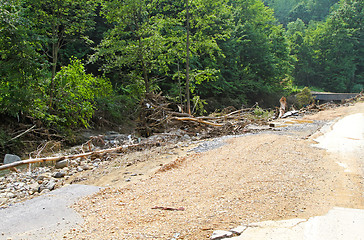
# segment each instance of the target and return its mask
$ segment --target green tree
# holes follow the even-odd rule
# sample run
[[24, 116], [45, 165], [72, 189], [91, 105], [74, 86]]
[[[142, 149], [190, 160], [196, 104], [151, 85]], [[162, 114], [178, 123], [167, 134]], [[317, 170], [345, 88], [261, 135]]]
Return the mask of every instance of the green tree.
[[16, 116], [21, 112], [28, 113], [39, 93], [39, 84], [41, 84], [41, 79], [43, 75], [44, 66], [44, 62], [39, 52], [40, 46], [36, 36], [31, 30], [34, 25], [27, 17], [28, 11], [22, 5], [23, 1], [17, 0], [1, 0], [0, 3], [0, 113]]
[[112, 87], [110, 81], [102, 77], [96, 78], [91, 74], [87, 74], [81, 61], [77, 59], [72, 59], [69, 65], [62, 67], [55, 77], [55, 87], [53, 108], [49, 109], [42, 109], [42, 105], [39, 105], [38, 118], [42, 119], [50, 125], [54, 125], [57, 127], [73, 128], [78, 127], [88, 127], [97, 105], [96, 99], [100, 97], [112, 95]]
[[363, 87], [363, 43], [362, 39], [363, 33], [363, 5], [362, 1], [348, 0], [342, 0], [339, 5], [328, 17], [325, 23], [314, 24], [310, 24], [305, 33], [304, 41], [296, 55], [298, 60], [295, 71], [296, 82], [299, 84], [316, 86], [324, 89], [328, 91], [340, 92], [353, 91], [360, 91]]
[[157, 16], [151, 16], [149, 6], [144, 0], [133, 1], [127, 0], [122, 2], [118, 1], [104, 1], [102, 12], [108, 21], [115, 26], [107, 33], [105, 38], [97, 48], [97, 53], [92, 57], [91, 61], [95, 62], [99, 60], [104, 61], [103, 70], [106, 72], [111, 72], [116, 69], [119, 69], [115, 72], [129, 85], [133, 85], [140, 86], [139, 82], [144, 82], [143, 86], [145, 91], [150, 93], [151, 85], [151, 78], [150, 74], [154, 71], [159, 71], [163, 72], [165, 69], [163, 58], [163, 54], [165, 43], [163, 36], [161, 36], [160, 31], [163, 19]]
[[231, 38], [221, 43], [222, 48], [226, 58], [220, 60], [221, 80], [215, 85], [210, 98], [214, 95], [219, 95], [223, 98], [232, 98], [238, 100], [240, 105], [243, 103], [261, 100], [283, 89], [282, 83], [289, 77], [291, 67], [288, 48], [288, 43], [284, 35], [284, 29], [276, 25], [272, 11], [263, 5], [260, 1], [250, 0], [229, 1], [234, 11], [234, 22], [235, 26], [231, 34]]
[[50, 59], [51, 67], [50, 102], [50, 106], [52, 106], [53, 93], [54, 89], [54, 80], [59, 64], [59, 56], [60, 52], [67, 44], [71, 44], [81, 40], [88, 41], [88, 37], [84, 35], [94, 24], [93, 17], [95, 14], [96, 1], [90, 0], [82, 0], [78, 1], [66, 0], [25, 0], [24, 4], [29, 10], [29, 18], [35, 25], [35, 29], [41, 37], [43, 41], [43, 53]]
[[[175, 92], [173, 89], [180, 88], [179, 84], [175, 84], [176, 75], [180, 75], [180, 82], [185, 79], [182, 72], [183, 66], [186, 62], [186, 13], [185, 0], [178, 1], [158, 0], [148, 4], [143, 0], [138, 1], [123, 1], [121, 5], [119, 1], [105, 2], [103, 12], [109, 22], [114, 23], [114, 28], [108, 32], [105, 38], [97, 49], [97, 53], [92, 57], [92, 61], [104, 61], [103, 68], [106, 72], [113, 73], [121, 79], [124, 85], [131, 86], [144, 86], [140, 89], [147, 92], [161, 86], [166, 87]], [[192, 2], [190, 8], [190, 65], [191, 71], [189, 89], [196, 94], [198, 85], [205, 81], [211, 80], [216, 77], [217, 69], [213, 68], [216, 63], [216, 56], [222, 53], [218, 45], [217, 40], [227, 37], [226, 23], [229, 19], [226, 2], [224, 1], [201, 0]]]

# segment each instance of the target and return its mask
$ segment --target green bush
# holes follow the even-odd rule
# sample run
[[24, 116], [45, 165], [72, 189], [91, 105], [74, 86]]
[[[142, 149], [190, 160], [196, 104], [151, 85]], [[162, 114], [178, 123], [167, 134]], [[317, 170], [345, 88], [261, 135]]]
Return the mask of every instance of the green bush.
[[314, 99], [311, 93], [311, 90], [307, 87], [305, 87], [301, 92], [296, 95], [296, 103], [298, 108], [301, 108], [310, 104], [314, 101]]
[[88, 127], [96, 108], [96, 98], [108, 96], [112, 94], [112, 86], [108, 79], [101, 77], [97, 78], [90, 74], [86, 74], [84, 67], [80, 60], [76, 59], [72, 59], [69, 65], [62, 68], [56, 75], [54, 79], [54, 83], [53, 96], [51, 100], [51, 105], [47, 112], [43, 117], [48, 125], [54, 125], [68, 128], [81, 127]]

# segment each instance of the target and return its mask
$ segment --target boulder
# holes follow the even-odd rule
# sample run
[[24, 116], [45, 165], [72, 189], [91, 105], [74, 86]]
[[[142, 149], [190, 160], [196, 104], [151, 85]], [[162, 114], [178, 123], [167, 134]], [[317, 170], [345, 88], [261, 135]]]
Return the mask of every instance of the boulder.
[[6, 154], [4, 158], [4, 164], [9, 164], [14, 162], [21, 161], [21, 158], [19, 156], [10, 154]]

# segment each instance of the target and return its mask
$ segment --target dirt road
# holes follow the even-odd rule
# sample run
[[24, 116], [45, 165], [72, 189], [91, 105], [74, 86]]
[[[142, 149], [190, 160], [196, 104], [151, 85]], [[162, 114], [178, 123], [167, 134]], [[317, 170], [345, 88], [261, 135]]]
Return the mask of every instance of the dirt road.
[[[341, 154], [331, 152], [315, 147], [312, 137], [318, 137], [320, 133], [312, 135], [325, 122], [355, 113], [364, 113], [364, 103], [358, 103], [354, 106], [339, 108], [308, 116], [303, 119], [315, 122], [291, 128], [289, 131], [274, 131], [253, 135], [248, 135], [224, 140], [226, 144], [212, 150], [200, 153], [186, 151], [194, 146], [181, 145], [177, 148], [153, 150], [122, 157], [108, 168], [100, 169], [99, 174], [89, 177], [88, 184], [108, 186], [103, 190], [81, 201], [73, 207], [86, 219], [81, 229], [73, 229], [63, 237], [67, 239], [171, 239], [178, 236], [178, 239], [207, 239], [215, 229], [229, 229], [244, 224], [266, 220], [276, 220], [294, 218], [305, 218], [324, 214], [333, 207], [364, 208], [363, 187], [363, 175], [358, 171], [345, 172], [344, 168], [337, 163], [345, 160]], [[127, 162], [140, 162], [125, 168], [122, 166]], [[360, 161], [353, 156], [350, 161]]]

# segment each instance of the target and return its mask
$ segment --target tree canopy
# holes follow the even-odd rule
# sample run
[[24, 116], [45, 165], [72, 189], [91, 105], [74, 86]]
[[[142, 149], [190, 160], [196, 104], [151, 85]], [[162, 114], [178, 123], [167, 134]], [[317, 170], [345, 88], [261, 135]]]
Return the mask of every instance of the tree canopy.
[[276, 100], [299, 87], [315, 87], [326, 91], [345, 92], [358, 92], [364, 89], [363, 62], [363, 1], [357, 0], [226, 0], [82, 0], [78, 1], [0, 0], [0, 113], [11, 116], [28, 115], [49, 125], [59, 125], [67, 128], [87, 126], [99, 110], [110, 111], [105, 116], [129, 115], [146, 92], [161, 92], [177, 104], [186, 105], [190, 94], [194, 112], [212, 111], [231, 105], [236, 107], [257, 102], [265, 106], [274, 105]]

